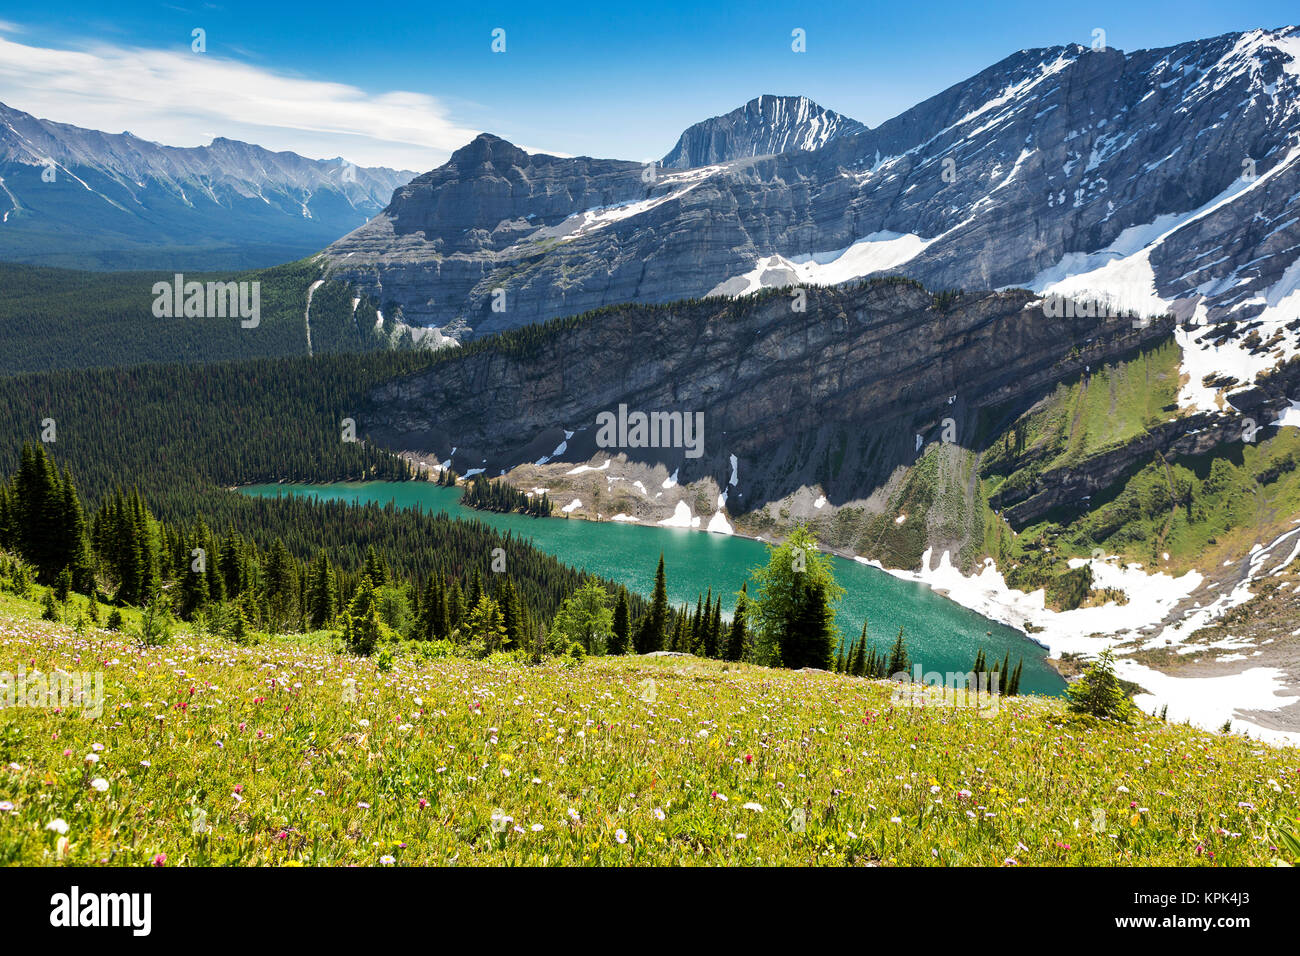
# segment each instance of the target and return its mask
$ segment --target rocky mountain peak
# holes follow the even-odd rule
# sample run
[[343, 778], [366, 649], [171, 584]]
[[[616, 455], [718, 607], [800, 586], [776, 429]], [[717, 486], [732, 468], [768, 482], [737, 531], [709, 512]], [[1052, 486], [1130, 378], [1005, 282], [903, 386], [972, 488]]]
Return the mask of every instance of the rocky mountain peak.
[[791, 150], [812, 150], [820, 148], [837, 137], [865, 131], [866, 125], [824, 108], [804, 96], [765, 94], [724, 115], [705, 120], [688, 128], [662, 162], [663, 167], [682, 169], [714, 164], [747, 157], [782, 153]]
[[529, 165], [530, 157], [526, 151], [493, 134], [484, 132], [480, 134], [468, 144], [455, 151], [450, 158], [447, 165], [464, 172], [486, 165], [499, 170], [504, 170], [516, 166], [523, 167]]
[[[1203, 380], [1228, 365], [1241, 384], [1300, 353], [1300, 263], [1300, 34], [1290, 27], [1234, 33], [1131, 53], [1072, 44], [1018, 51], [870, 130], [803, 97], [766, 96], [688, 129], [651, 180], [635, 162], [532, 156], [524, 166], [501, 165], [497, 152], [516, 148], [485, 136], [464, 153], [496, 163], [489, 172], [468, 174], [451, 163], [400, 191], [385, 213], [326, 251], [340, 275], [401, 306], [409, 321], [483, 334], [625, 302], [663, 303], [712, 295], [741, 296], [794, 283], [831, 285], [883, 274], [909, 275], [937, 289], [1025, 287], [1045, 296], [1070, 296], [1148, 317], [1173, 312], [1196, 325], [1187, 349], [1185, 408], [1211, 409], [1216, 397]], [[1232, 321], [1242, 331], [1230, 357], [1212, 328]], [[494, 288], [506, 288], [507, 311], [491, 310]]]

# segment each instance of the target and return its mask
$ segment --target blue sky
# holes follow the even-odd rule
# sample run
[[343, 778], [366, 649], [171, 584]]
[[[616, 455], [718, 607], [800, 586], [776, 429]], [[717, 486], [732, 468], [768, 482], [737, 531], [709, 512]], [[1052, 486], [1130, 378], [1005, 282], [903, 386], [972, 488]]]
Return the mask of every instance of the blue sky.
[[[1103, 28], [1110, 46], [1128, 50], [1300, 20], [1297, 4], [1253, 1], [1248, 5], [1223, 2], [1044, 4], [1042, 0], [985, 5], [937, 0], [908, 3], [737, 3], [708, 7], [670, 0], [641, 3], [522, 3], [476, 4], [319, 2], [282, 4], [237, 0], [208, 4], [7, 0], [0, 14], [0, 102], [49, 118], [188, 146], [222, 134], [314, 156], [334, 156], [423, 170], [437, 164], [477, 131], [488, 130], [530, 149], [644, 160], [665, 154], [685, 126], [766, 93], [799, 93], [873, 126], [1021, 48], [1091, 41], [1093, 29]], [[806, 30], [808, 52], [795, 55], [790, 47], [793, 28]], [[506, 30], [506, 53], [491, 53], [491, 30]], [[191, 30], [206, 30], [206, 52], [191, 51]]]

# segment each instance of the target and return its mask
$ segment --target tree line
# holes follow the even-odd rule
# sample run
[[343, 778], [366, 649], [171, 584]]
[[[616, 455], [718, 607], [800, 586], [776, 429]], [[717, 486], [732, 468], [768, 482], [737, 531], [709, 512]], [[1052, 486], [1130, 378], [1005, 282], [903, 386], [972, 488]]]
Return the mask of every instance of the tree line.
[[[406, 526], [409, 533], [387, 549], [408, 559], [396, 566], [371, 543], [355, 563], [319, 546], [308, 560], [296, 557], [284, 540], [264, 534], [248, 536], [232, 527], [217, 533], [203, 519], [172, 523], [156, 518], [137, 489], [115, 491], [88, 517], [69, 469], [59, 469], [43, 445], [24, 445], [16, 472], [0, 485], [0, 549], [20, 559], [6, 561], [6, 579], [23, 591], [27, 582], [49, 586], [65, 600], [70, 591], [121, 606], [150, 606], [159, 602], [183, 621], [198, 621], [239, 638], [251, 633], [309, 631], [346, 625], [346, 618], [367, 618], [372, 603], [389, 636], [418, 639], [450, 639], [458, 629], [465, 641], [496, 605], [510, 646], [519, 647], [544, 628], [566, 597], [588, 580], [609, 593], [618, 592], [634, 613], [641, 613], [646, 601], [614, 584], [573, 570], [527, 543], [476, 522], [455, 521], [442, 514], [407, 513], [385, 524], [389, 530]], [[262, 504], [289, 506], [292, 526], [309, 533], [313, 519], [338, 528], [335, 537], [379, 515], [396, 518], [391, 509], [318, 506], [269, 501]]]

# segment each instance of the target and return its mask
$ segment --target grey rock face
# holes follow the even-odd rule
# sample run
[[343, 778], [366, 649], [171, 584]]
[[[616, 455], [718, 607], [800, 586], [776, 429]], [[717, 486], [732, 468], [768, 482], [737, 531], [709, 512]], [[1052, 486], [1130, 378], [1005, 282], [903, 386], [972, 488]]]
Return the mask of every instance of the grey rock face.
[[[395, 188], [411, 178], [412, 172], [354, 166], [341, 159], [311, 160], [290, 152], [274, 152], [255, 145], [218, 137], [205, 147], [183, 148], [163, 146], [126, 133], [110, 134], [44, 120], [0, 104], [0, 258], [71, 266], [154, 267], [180, 266], [189, 268], [269, 265], [308, 254], [382, 210]], [[178, 257], [165, 250], [190, 249], [190, 255]]]
[[[712, 294], [738, 294], [794, 281], [830, 283], [870, 274], [899, 273], [919, 278], [932, 288], [1064, 287], [1106, 296], [1117, 306], [1208, 319], [1251, 319], [1282, 300], [1300, 280], [1295, 263], [1300, 232], [1300, 30], [1289, 28], [1223, 36], [1130, 54], [1072, 46], [1021, 51], [872, 130], [839, 132], [818, 149], [726, 160], [715, 166], [645, 172], [638, 163], [533, 156], [483, 136], [443, 167], [404, 187], [378, 217], [327, 249], [335, 270], [417, 323], [441, 326], [469, 337], [621, 302], [660, 303]], [[726, 156], [759, 140], [755, 124], [774, 113], [759, 102], [725, 130], [712, 120], [668, 155], [674, 163]]]
[[[809, 291], [806, 312], [796, 312], [783, 292], [733, 302], [716, 299], [664, 307], [624, 305], [520, 342], [499, 339], [449, 354], [430, 370], [377, 388], [357, 420], [367, 438], [389, 448], [452, 461], [459, 472], [478, 467], [494, 476], [521, 463], [554, 460], [585, 463], [601, 452], [663, 467], [684, 485], [710, 476], [729, 493], [728, 509], [737, 514], [781, 498], [802, 486], [820, 485], [832, 504], [862, 498], [920, 455], [917, 442], [940, 441], [950, 419], [949, 441], [975, 448], [981, 422], [990, 414], [1011, 420], [1062, 379], [1170, 333], [1171, 318], [1138, 329], [1125, 319], [1047, 319], [1033, 297], [1022, 291], [965, 296], [945, 305], [913, 282], [885, 281]], [[703, 454], [691, 458], [684, 447], [611, 447], [600, 442], [597, 416], [624, 404], [630, 411], [702, 414]], [[739, 482], [729, 485], [735, 455]]]
[[742, 158], [783, 153], [792, 150], [810, 151], [821, 148], [837, 137], [867, 131], [866, 125], [834, 112], [824, 109], [805, 97], [764, 95], [727, 114], [701, 122], [687, 129], [661, 163], [664, 168], [685, 169], [722, 163]]

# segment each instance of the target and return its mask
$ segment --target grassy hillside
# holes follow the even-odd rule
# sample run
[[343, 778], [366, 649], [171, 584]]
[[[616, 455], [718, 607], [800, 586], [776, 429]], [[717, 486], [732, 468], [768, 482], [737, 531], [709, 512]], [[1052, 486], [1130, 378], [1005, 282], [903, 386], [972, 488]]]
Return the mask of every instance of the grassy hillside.
[[[0, 610], [0, 671], [103, 671], [103, 715], [22, 707], [0, 711], [0, 863], [145, 865], [530, 864], [1176, 865], [1209, 866], [1269, 864], [1280, 856], [1274, 828], [1300, 822], [1300, 760], [1296, 752], [1145, 719], [1127, 727], [1068, 715], [1057, 700], [1015, 698], [983, 717], [972, 709], [891, 705], [891, 685], [822, 673], [784, 672], [689, 658], [613, 658], [529, 666], [499, 658], [480, 662], [407, 653], [391, 661], [339, 656], [322, 635], [243, 646], [189, 634], [162, 648], [141, 649], [120, 635], [34, 621], [35, 607], [7, 596]], [[49, 826], [66, 823], [66, 844]]]
[[982, 474], [987, 477], [990, 495], [1003, 485], [1028, 486], [1041, 472], [1078, 465], [1089, 457], [1120, 446], [1144, 434], [1150, 427], [1175, 417], [1181, 352], [1171, 339], [1126, 361], [1102, 366], [1091, 375], [1059, 384], [1056, 390], [994, 439], [982, 458]]

